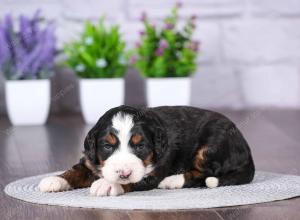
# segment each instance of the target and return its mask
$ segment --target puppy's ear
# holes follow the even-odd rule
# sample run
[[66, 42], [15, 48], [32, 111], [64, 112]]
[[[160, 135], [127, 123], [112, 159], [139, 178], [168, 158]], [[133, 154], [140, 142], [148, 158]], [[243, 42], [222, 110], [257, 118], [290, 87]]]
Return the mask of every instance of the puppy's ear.
[[155, 150], [157, 155], [158, 160], [162, 158], [164, 154], [165, 150], [166, 152], [168, 142], [165, 130], [159, 126], [156, 126], [155, 129], [154, 134], [154, 138], [153, 138], [155, 146]]
[[97, 160], [97, 155], [96, 136], [96, 131], [95, 133], [93, 128], [91, 131], [89, 131], [84, 141], [84, 153], [90, 160], [93, 164], [97, 164], [98, 158]]
[[102, 115], [94, 126], [88, 133], [84, 141], [84, 153], [90, 160], [92, 162], [95, 164], [98, 164], [97, 149], [97, 140], [99, 133], [105, 129], [112, 116], [123, 106], [119, 107], [118, 107], [111, 109], [108, 111], [103, 115]]
[[139, 115], [141, 119], [143, 119], [144, 122], [146, 127], [150, 132], [152, 137], [152, 141], [154, 145], [154, 149], [158, 160], [163, 156], [168, 146], [168, 141], [165, 127], [162, 121], [163, 120], [160, 120], [159, 116], [154, 113], [150, 111], [140, 111]]

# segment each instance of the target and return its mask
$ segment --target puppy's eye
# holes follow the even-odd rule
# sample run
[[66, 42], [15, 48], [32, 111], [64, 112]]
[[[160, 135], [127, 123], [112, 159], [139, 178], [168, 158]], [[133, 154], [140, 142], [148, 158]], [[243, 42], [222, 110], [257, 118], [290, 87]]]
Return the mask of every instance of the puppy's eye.
[[105, 144], [104, 147], [104, 149], [108, 150], [112, 150], [113, 146], [108, 144]]
[[136, 145], [136, 149], [139, 150], [140, 150], [144, 149], [145, 145], [143, 144], [138, 144], [140, 145]]

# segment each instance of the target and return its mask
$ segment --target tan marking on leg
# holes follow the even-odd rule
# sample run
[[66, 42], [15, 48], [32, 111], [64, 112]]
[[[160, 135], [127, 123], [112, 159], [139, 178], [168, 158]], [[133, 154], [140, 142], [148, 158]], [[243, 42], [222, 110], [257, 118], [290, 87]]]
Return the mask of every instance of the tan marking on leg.
[[93, 172], [82, 164], [78, 164], [74, 166], [73, 167], [73, 168], [67, 171], [60, 175], [59, 176], [63, 178], [68, 182], [71, 187], [76, 188], [80, 188], [87, 187], [91, 186], [92, 182], [94, 182], [95, 181], [97, 177], [93, 174]]
[[208, 145], [203, 145], [198, 149], [193, 162], [194, 168], [194, 169], [185, 173], [184, 174], [185, 181], [192, 180], [190, 179], [195, 179], [201, 177], [203, 177], [202, 168], [202, 166], [205, 160], [205, 155], [208, 149]]
[[200, 177], [201, 177], [203, 176], [201, 172], [197, 170], [192, 170], [190, 171], [189, 171], [185, 173], [184, 174], [185, 181], [186, 181]]
[[208, 149], [208, 145], [205, 145], [201, 146], [199, 150], [198, 150], [194, 160], [194, 165], [195, 169], [200, 171], [202, 170], [202, 166], [205, 160], [205, 155]]
[[128, 184], [124, 185], [121, 185], [125, 193], [133, 191], [132, 190], [132, 184]]

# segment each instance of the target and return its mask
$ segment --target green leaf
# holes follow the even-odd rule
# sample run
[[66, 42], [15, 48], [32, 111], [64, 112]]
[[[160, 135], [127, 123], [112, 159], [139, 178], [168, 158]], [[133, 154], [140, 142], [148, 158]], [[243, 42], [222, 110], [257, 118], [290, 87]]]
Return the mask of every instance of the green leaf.
[[[104, 18], [101, 18], [98, 23], [95, 25], [88, 21], [85, 24], [84, 32], [81, 35], [80, 40], [68, 43], [64, 47], [64, 51], [67, 56], [65, 63], [67, 65], [74, 70], [79, 77], [84, 78], [108, 78], [123, 77], [127, 69], [128, 65], [127, 63], [120, 63], [120, 57], [126, 57], [125, 47], [125, 43], [122, 39], [119, 30], [118, 26], [114, 25], [108, 28], [104, 25]], [[101, 59], [105, 61], [106, 66], [98, 66], [97, 61]], [[79, 72], [78, 65], [84, 65], [84, 69]]]

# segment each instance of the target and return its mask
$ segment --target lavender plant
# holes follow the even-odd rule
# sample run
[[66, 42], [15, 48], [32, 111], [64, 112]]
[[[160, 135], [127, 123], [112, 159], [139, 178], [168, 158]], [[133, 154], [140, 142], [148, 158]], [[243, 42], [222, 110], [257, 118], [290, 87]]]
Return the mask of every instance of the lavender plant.
[[195, 16], [190, 16], [182, 29], [177, 28], [178, 14], [178, 10], [182, 5], [181, 3], [177, 3], [172, 9], [171, 14], [164, 19], [163, 27], [158, 27], [149, 21], [145, 13], [142, 14], [141, 19], [146, 30], [140, 32], [141, 37], [141, 41], [137, 43], [136, 48], [130, 55], [130, 63], [139, 69], [142, 74], [147, 77], [184, 77], [188, 76], [194, 72], [196, 68], [196, 60], [198, 52], [199, 42], [192, 40], [192, 35], [195, 29]]
[[40, 24], [43, 20], [40, 15], [40, 11], [37, 11], [31, 19], [23, 15], [19, 17], [19, 27], [17, 31], [13, 24], [12, 15], [6, 15], [0, 24], [0, 72], [3, 72], [5, 76], [8, 80], [43, 79], [52, 76], [54, 60], [56, 39], [54, 35], [54, 27], [53, 23], [47, 23], [43, 29]]

